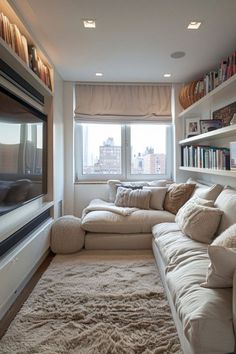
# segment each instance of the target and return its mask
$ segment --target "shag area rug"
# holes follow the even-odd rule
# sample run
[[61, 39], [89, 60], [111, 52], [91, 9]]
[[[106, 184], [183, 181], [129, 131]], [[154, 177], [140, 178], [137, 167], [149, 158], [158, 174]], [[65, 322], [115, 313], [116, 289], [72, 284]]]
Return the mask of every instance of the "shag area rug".
[[72, 255], [59, 255], [55, 257], [12, 323], [7, 332], [0, 342], [0, 354], [31, 354], [35, 353], [46, 354], [54, 354], [58, 353], [69, 354], [135, 354], [182, 353], [170, 311], [152, 254], [148, 251], [138, 252], [126, 252], [114, 251], [100, 252], [85, 251]]

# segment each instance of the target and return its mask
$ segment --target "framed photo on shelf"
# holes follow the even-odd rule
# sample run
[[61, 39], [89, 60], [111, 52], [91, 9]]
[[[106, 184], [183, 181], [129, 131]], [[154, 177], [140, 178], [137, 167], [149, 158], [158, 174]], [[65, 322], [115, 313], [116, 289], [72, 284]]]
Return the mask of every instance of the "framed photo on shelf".
[[200, 134], [200, 118], [186, 118], [185, 123], [185, 128], [186, 138], [188, 138]]
[[230, 142], [230, 168], [231, 170], [235, 170], [236, 172], [236, 142]]
[[210, 119], [206, 120], [200, 120], [200, 129], [201, 133], [206, 133], [223, 127], [223, 121], [219, 119]]
[[233, 117], [236, 112], [236, 102], [234, 102], [213, 112], [212, 117], [214, 119], [221, 119], [223, 122], [223, 126], [227, 126], [231, 124], [230, 123]]

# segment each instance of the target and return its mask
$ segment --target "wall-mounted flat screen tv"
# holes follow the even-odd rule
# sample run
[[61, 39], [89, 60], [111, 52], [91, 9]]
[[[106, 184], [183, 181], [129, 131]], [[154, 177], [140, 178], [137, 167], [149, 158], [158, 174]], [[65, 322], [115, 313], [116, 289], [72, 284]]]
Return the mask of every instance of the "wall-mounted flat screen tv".
[[42, 195], [47, 193], [47, 150], [46, 146], [47, 130], [47, 116], [19, 98], [4, 88], [0, 86], [0, 216]]

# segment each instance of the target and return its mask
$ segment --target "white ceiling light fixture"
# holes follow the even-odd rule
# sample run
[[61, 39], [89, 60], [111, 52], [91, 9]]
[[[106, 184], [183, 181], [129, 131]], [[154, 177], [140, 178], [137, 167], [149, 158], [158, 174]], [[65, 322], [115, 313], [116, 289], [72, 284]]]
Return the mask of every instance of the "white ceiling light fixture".
[[83, 19], [82, 22], [83, 20], [83, 24], [84, 28], [88, 28], [92, 29], [96, 28], [96, 24], [95, 19]]
[[201, 22], [199, 21], [191, 21], [188, 26], [188, 27], [186, 28], [195, 30], [199, 29], [200, 25], [201, 27]]
[[103, 73], [99, 72], [98, 71], [95, 75], [98, 77], [102, 77], [103, 75]]
[[166, 73], [163, 75], [166, 79], [167, 78], [171, 77], [171, 74], [170, 73]]

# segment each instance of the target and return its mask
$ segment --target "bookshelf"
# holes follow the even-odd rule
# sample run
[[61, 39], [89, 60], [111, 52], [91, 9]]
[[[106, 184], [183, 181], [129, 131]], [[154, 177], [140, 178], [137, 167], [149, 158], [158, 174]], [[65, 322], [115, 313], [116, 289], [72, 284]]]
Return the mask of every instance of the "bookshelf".
[[34, 87], [38, 91], [44, 96], [49, 96], [49, 97], [53, 95], [53, 93], [42, 81], [29, 67], [8, 45], [0, 36], [0, 58], [4, 61], [10, 66], [21, 76]]
[[0, 33], [0, 58], [13, 68], [18, 73], [27, 80], [42, 94], [46, 96], [51, 95], [53, 91], [53, 83], [54, 77], [53, 68], [47, 57], [39, 47], [37, 46], [35, 41], [23, 23], [18, 16], [14, 9], [7, 0], [0, 0], [0, 24], [1, 28]]
[[204, 168], [186, 167], [180, 166], [179, 169], [183, 171], [192, 172], [196, 173], [195, 172], [207, 174], [222, 176], [229, 177], [236, 177], [236, 171], [225, 170], [213, 169]]
[[179, 141], [180, 146], [181, 145], [194, 144], [206, 141], [213, 141], [219, 138], [224, 138], [235, 137], [236, 140], [236, 124], [234, 125], [232, 125], [225, 127], [206, 133], [197, 135], [193, 137], [184, 139]]
[[229, 95], [230, 97], [232, 96], [232, 92], [236, 90], [236, 74], [235, 74], [227, 80], [214, 89], [192, 105], [190, 106], [186, 109], [181, 112], [178, 117], [180, 118], [189, 117], [195, 117], [202, 114], [202, 112], [208, 112], [208, 118], [209, 118], [215, 104], [217, 105], [217, 101], [221, 102], [221, 100]]
[[[209, 145], [218, 148], [224, 147], [229, 148], [229, 143], [232, 141], [236, 141], [236, 125], [231, 125], [209, 132], [190, 137], [191, 138], [184, 138], [185, 130], [185, 119], [188, 118], [211, 119], [212, 115], [212, 112], [218, 109], [236, 101], [236, 74], [235, 74], [204, 96], [199, 100], [181, 112], [179, 114], [177, 118], [179, 126], [182, 126], [182, 140], [180, 134], [180, 139], [178, 143], [179, 147], [179, 155], [185, 146], [203, 146]], [[179, 170], [187, 173], [189, 172], [225, 177], [236, 178], [236, 172], [231, 170], [225, 170], [206, 168], [181, 166], [183, 162], [179, 158]]]

